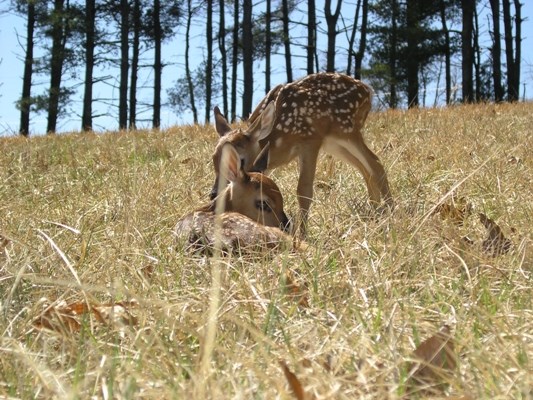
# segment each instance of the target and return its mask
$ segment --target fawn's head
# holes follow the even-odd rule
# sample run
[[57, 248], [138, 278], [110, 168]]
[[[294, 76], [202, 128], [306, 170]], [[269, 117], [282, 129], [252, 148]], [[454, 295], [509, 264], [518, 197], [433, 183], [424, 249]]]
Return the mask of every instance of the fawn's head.
[[[277, 227], [285, 230], [289, 230], [289, 221], [283, 209], [283, 199], [279, 188], [274, 181], [264, 174], [257, 172], [245, 172], [241, 165], [241, 159], [239, 154], [232, 144], [227, 143], [220, 147], [220, 153], [218, 166], [220, 187], [220, 196], [214, 199], [211, 205], [213, 212], [218, 201], [222, 203], [221, 211], [231, 211], [240, 213], [263, 225]], [[264, 163], [264, 157], [268, 156], [267, 152], [262, 152], [263, 156], [257, 162]], [[258, 167], [253, 164], [251, 168]]]
[[268, 161], [268, 146], [262, 149], [259, 141], [267, 137], [272, 130], [275, 118], [275, 106], [271, 102], [262, 113], [260, 117], [255, 119], [252, 124], [244, 129], [232, 129], [220, 111], [218, 107], [214, 108], [216, 130], [220, 137], [213, 155], [213, 160], [216, 177], [214, 185], [211, 194], [212, 199], [217, 196], [218, 191], [222, 152], [226, 145], [230, 145], [236, 152], [238, 157], [239, 165], [245, 172], [262, 172], [267, 169]]

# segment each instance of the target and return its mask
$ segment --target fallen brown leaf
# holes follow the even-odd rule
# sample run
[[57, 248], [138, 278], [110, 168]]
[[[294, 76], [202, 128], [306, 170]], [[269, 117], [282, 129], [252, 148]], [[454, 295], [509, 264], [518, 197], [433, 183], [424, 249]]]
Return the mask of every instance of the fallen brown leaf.
[[129, 312], [129, 308], [134, 306], [138, 303], [133, 302], [124, 302], [112, 303], [98, 305], [88, 304], [84, 302], [76, 302], [68, 304], [62, 302], [48, 306], [44, 310], [33, 322], [33, 326], [39, 329], [46, 329], [65, 334], [78, 332], [81, 328], [81, 318], [85, 315], [89, 314], [93, 316], [98, 323], [113, 325], [135, 325], [137, 322], [136, 318]]
[[493, 257], [495, 257], [506, 253], [510, 250], [512, 243], [510, 239], [506, 238], [501, 229], [493, 220], [488, 218], [485, 214], [481, 213], [479, 215], [480, 222], [484, 225], [487, 230], [487, 237], [482, 243], [482, 248], [484, 252]]
[[308, 396], [303, 387], [300, 381], [297, 377], [288, 367], [284, 361], [280, 360], [279, 362], [283, 370], [285, 376], [291, 389], [297, 400], [312, 400], [315, 396]]
[[417, 360], [409, 365], [409, 377], [407, 381], [408, 386], [418, 388], [422, 390], [435, 389], [440, 389], [442, 385], [448, 382], [457, 365], [457, 358], [455, 352], [453, 339], [450, 333], [450, 326], [444, 325], [442, 329], [436, 334], [422, 342], [415, 350], [412, 357]]
[[463, 226], [465, 218], [469, 216], [472, 208], [471, 204], [467, 203], [463, 197], [456, 199], [452, 196], [451, 202], [438, 204], [433, 213], [434, 214], [439, 214], [442, 220], [449, 220], [458, 226]]
[[141, 272], [144, 278], [148, 279], [149, 280], [152, 278], [155, 270], [155, 266], [152, 264], [147, 264], [142, 267], [141, 268]]
[[82, 313], [82, 305], [78, 304], [72, 306], [74, 307], [60, 305], [47, 307], [33, 322], [33, 326], [39, 329], [46, 329], [65, 334], [78, 332], [82, 326], [76, 317]]

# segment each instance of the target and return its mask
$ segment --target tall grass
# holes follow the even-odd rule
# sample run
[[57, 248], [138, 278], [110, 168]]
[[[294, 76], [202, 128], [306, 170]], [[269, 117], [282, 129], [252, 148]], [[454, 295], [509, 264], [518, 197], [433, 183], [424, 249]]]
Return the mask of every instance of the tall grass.
[[[308, 235], [312, 250], [305, 254], [286, 253], [252, 258], [234, 256], [221, 259], [220, 294], [214, 346], [203, 366], [213, 263], [209, 258], [182, 253], [171, 232], [178, 218], [207, 201], [213, 178], [211, 155], [217, 137], [213, 127], [178, 127], [161, 132], [135, 132], [0, 139], [0, 398], [289, 398], [293, 397], [278, 360], [284, 360], [308, 392], [318, 398], [375, 399], [427, 396], [406, 384], [406, 362], [412, 359], [415, 347], [446, 324], [451, 325], [459, 364], [437, 395], [482, 399], [533, 399], [533, 295], [532, 218], [533, 105], [527, 103], [371, 113], [364, 135], [386, 167], [397, 208], [390, 214], [377, 219], [369, 209], [363, 178], [352, 168], [327, 156], [320, 157]], [[488, 232], [477, 217], [480, 212], [494, 220], [513, 243], [510, 252], [494, 257], [482, 248]], [[292, 164], [271, 173], [283, 191], [289, 213], [296, 214], [296, 165]], [[465, 210], [456, 218], [453, 210]], [[85, 312], [72, 312], [84, 305]]]

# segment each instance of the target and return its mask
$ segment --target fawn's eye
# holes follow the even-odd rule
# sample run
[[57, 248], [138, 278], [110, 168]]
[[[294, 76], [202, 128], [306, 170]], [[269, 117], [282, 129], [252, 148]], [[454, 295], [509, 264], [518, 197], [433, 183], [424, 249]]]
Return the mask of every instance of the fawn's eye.
[[266, 201], [262, 200], [257, 200], [255, 203], [256, 208], [262, 211], [271, 212], [272, 212], [272, 208], [270, 206]]

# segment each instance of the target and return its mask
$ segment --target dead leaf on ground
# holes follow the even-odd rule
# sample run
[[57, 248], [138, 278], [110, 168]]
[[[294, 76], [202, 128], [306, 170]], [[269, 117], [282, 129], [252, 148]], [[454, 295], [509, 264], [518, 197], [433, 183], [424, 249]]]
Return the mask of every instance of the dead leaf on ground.
[[510, 250], [512, 243], [510, 239], [506, 238], [501, 229], [493, 220], [488, 218], [485, 214], [481, 213], [479, 215], [480, 222], [484, 225], [487, 230], [487, 237], [482, 243], [482, 248], [484, 252], [493, 257], [495, 257], [506, 253]]
[[297, 377], [289, 368], [284, 361], [280, 360], [279, 362], [283, 370], [284, 374], [293, 393], [297, 400], [312, 400], [316, 398], [313, 395], [306, 393], [300, 381]]
[[155, 270], [155, 266], [152, 264], [147, 264], [142, 267], [141, 267], [140, 271], [145, 279], [146, 279], [150, 280], [153, 276]]
[[436, 389], [438, 390], [450, 380], [451, 376], [457, 365], [457, 358], [454, 347], [454, 343], [449, 325], [445, 325], [438, 333], [427, 339], [418, 346], [413, 353], [412, 357], [418, 361], [410, 363], [409, 368], [409, 376], [407, 382], [409, 387], [432, 392]]
[[98, 323], [107, 325], [120, 326], [129, 326], [137, 324], [136, 318], [130, 313], [129, 309], [137, 305], [133, 300], [129, 302], [122, 302], [102, 304], [98, 305], [88, 304], [84, 302], [76, 302], [68, 304], [61, 302], [47, 306], [43, 311], [33, 322], [33, 326], [38, 329], [46, 329], [65, 334], [79, 332], [82, 325], [83, 316], [91, 315]]
[[453, 195], [450, 203], [444, 203], [438, 204], [432, 214], [439, 214], [442, 220], [449, 220], [453, 223], [458, 226], [463, 226], [465, 218], [467, 218], [471, 213], [472, 208], [471, 204], [466, 202], [466, 200], [462, 197], [456, 199]]
[[308, 298], [308, 286], [304, 283], [298, 283], [295, 279], [292, 271], [287, 271], [285, 275], [285, 287], [287, 294], [287, 296], [292, 298], [297, 302], [299, 306], [309, 307]]

